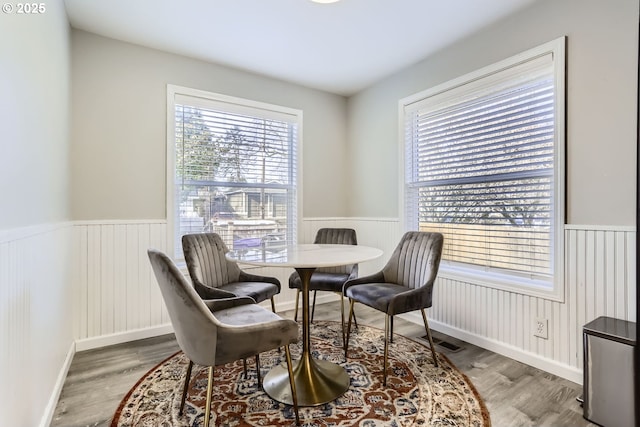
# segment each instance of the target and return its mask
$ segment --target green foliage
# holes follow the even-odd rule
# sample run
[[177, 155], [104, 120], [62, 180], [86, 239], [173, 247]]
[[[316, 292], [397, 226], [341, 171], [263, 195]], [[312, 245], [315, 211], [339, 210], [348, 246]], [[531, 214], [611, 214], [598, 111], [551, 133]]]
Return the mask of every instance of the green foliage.
[[182, 111], [177, 111], [176, 130], [176, 174], [179, 179], [202, 181], [213, 180], [220, 163], [219, 148], [209, 127], [206, 123], [200, 110], [192, 107], [183, 106]]

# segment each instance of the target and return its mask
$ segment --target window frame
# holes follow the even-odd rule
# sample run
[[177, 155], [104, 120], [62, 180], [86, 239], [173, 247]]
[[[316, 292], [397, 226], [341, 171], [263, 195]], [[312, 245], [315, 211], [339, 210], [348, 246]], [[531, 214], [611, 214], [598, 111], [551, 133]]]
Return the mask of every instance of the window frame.
[[565, 161], [566, 141], [566, 63], [565, 54], [566, 38], [564, 36], [508, 58], [401, 99], [398, 106], [399, 174], [399, 200], [401, 225], [403, 230], [409, 229], [405, 196], [406, 175], [405, 152], [405, 111], [407, 107], [434, 96], [443, 96], [450, 103], [457, 92], [468, 93], [486, 89], [488, 81], [491, 87], [498, 86], [501, 81], [500, 74], [517, 66], [547, 55], [552, 55], [555, 90], [554, 169], [554, 197], [552, 201], [554, 209], [552, 231], [552, 262], [553, 273], [551, 281], [531, 279], [519, 274], [511, 274], [495, 271], [487, 271], [484, 267], [441, 261], [439, 272], [440, 277], [506, 291], [562, 302], [565, 297], [565, 258], [564, 242], [565, 210], [565, 181], [566, 165]]
[[184, 265], [184, 258], [176, 256], [175, 251], [175, 204], [175, 131], [176, 127], [175, 114], [176, 96], [183, 96], [203, 99], [212, 102], [232, 105], [236, 109], [258, 109], [292, 116], [297, 127], [296, 154], [296, 177], [295, 182], [296, 196], [294, 218], [295, 228], [293, 232], [293, 242], [297, 242], [302, 214], [302, 167], [303, 111], [298, 109], [217, 93], [170, 84], [167, 84], [166, 151], [166, 210], [167, 226], [166, 239], [167, 251], [180, 267]]

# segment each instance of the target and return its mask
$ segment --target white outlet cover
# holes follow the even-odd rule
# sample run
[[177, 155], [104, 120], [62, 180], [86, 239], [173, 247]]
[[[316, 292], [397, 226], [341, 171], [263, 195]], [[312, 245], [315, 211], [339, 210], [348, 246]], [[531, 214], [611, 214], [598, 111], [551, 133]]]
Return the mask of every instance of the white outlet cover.
[[533, 325], [534, 329], [533, 335], [540, 338], [547, 339], [548, 339], [548, 319], [544, 318], [536, 318]]

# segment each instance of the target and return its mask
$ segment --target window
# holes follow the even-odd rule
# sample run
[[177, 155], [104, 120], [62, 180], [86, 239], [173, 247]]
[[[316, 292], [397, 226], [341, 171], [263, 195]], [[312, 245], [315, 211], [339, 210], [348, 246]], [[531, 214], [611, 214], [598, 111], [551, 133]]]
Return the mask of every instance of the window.
[[556, 299], [562, 299], [562, 282], [564, 201], [564, 38], [562, 38], [427, 91], [401, 101], [401, 114], [404, 120], [404, 184], [406, 229], [442, 232], [445, 237], [441, 274], [485, 285]]
[[168, 219], [170, 232], [169, 243], [173, 247], [175, 259], [183, 259], [181, 236], [189, 233], [214, 232], [220, 235], [230, 249], [251, 249], [261, 247], [275, 247], [296, 241], [297, 197], [297, 153], [302, 112], [297, 110], [168, 85]]

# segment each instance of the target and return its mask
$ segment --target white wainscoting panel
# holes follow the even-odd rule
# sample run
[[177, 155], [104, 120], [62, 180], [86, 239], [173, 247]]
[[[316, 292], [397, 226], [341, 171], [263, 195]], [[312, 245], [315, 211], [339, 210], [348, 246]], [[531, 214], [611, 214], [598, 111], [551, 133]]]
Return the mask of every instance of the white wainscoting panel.
[[[102, 221], [76, 222], [72, 234], [72, 267], [74, 294], [74, 336], [77, 341], [77, 351], [168, 332], [169, 319], [151, 270], [146, 251], [150, 246], [166, 251], [166, 220]], [[361, 275], [380, 269], [397, 243], [398, 221], [394, 219], [323, 218], [319, 219], [304, 219], [299, 238], [300, 243], [312, 243], [317, 229], [323, 227], [351, 227], [357, 229], [359, 243], [384, 249], [385, 255], [380, 259], [362, 264], [360, 268]], [[271, 268], [243, 267], [255, 273], [277, 277], [282, 285], [282, 291], [275, 299], [278, 310], [294, 309], [296, 291], [288, 289], [288, 278], [292, 271], [288, 268]], [[334, 300], [335, 296], [329, 293], [319, 293], [318, 303]]]
[[151, 247], [166, 251], [166, 221], [110, 221], [76, 223], [73, 232], [73, 259], [74, 309], [74, 335], [78, 343], [78, 351], [105, 344], [96, 338], [106, 338], [107, 343], [118, 342], [117, 336], [131, 334], [137, 337], [144, 337], [143, 331], [148, 330], [151, 336], [156, 327], [165, 332], [169, 319], [151, 268], [146, 251]]
[[27, 426], [48, 425], [68, 367], [70, 347], [73, 343], [70, 303], [72, 293], [69, 271], [71, 223], [57, 223], [0, 231], [0, 404], [1, 424], [9, 426]]
[[[565, 233], [565, 297], [563, 303], [444, 278], [438, 279], [434, 293], [434, 305], [427, 312], [433, 328], [577, 382], [582, 383], [582, 326], [602, 314], [626, 320], [634, 320], [636, 287], [635, 245], [636, 233], [634, 227], [616, 227], [567, 225]], [[78, 340], [78, 349], [88, 348], [167, 331], [168, 318], [148, 262], [146, 251], [148, 247], [166, 248], [166, 223], [161, 221], [78, 222], [73, 228], [73, 278], [76, 313], [74, 335]], [[347, 227], [356, 229], [359, 244], [381, 248], [385, 253], [380, 259], [361, 264], [360, 275], [376, 272], [385, 264], [402, 234], [399, 221], [394, 218], [305, 218], [300, 225], [299, 243], [312, 243], [318, 229], [324, 227]], [[288, 280], [291, 270], [282, 268], [253, 268], [256, 273], [278, 277], [282, 284], [282, 293], [276, 297], [277, 310], [294, 308], [296, 292], [288, 289]], [[549, 337], [544, 339], [533, 336], [535, 318], [548, 319]], [[331, 293], [320, 293], [318, 302], [336, 299]], [[406, 317], [417, 322], [422, 322], [419, 315]]]

